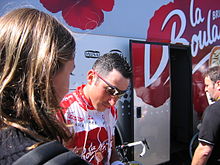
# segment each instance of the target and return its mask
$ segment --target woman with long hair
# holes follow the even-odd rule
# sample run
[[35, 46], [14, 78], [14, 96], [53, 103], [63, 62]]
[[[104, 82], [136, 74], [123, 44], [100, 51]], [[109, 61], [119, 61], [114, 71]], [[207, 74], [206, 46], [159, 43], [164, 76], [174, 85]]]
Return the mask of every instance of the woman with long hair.
[[11, 164], [23, 155], [27, 153], [34, 148], [44, 143], [56, 140], [61, 142], [71, 137], [70, 133], [65, 125], [56, 119], [56, 111], [60, 108], [59, 103], [63, 97], [68, 92], [69, 84], [69, 76], [74, 68], [75, 42], [73, 37], [67, 29], [53, 17], [45, 13], [35, 9], [27, 8], [20, 8], [10, 12], [0, 18], [0, 152], [0, 164]]

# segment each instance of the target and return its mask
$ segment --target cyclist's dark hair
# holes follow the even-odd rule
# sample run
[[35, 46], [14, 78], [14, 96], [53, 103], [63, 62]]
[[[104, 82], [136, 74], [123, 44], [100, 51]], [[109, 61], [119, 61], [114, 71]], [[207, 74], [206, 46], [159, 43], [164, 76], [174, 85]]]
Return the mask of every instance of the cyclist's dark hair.
[[204, 73], [204, 77], [209, 77], [211, 81], [215, 82], [214, 83], [219, 80], [220, 80], [220, 66], [216, 66], [208, 68], [206, 72]]
[[114, 69], [115, 69], [121, 73], [125, 78], [131, 79], [132, 74], [132, 70], [126, 59], [121, 55], [117, 53], [113, 52], [114, 53], [109, 52], [111, 53], [107, 53], [97, 59], [92, 68], [94, 70], [98, 73], [104, 76], [105, 76]]

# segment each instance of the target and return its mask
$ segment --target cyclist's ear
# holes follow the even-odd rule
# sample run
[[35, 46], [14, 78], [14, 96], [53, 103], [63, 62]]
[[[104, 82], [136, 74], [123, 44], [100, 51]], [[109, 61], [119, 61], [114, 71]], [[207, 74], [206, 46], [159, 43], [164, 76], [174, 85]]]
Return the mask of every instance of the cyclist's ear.
[[93, 70], [92, 69], [88, 71], [87, 74], [87, 82], [90, 86], [94, 81], [95, 83], [94, 79], [95, 81], [95, 74]]
[[218, 91], [220, 91], [220, 80], [217, 80], [216, 82]]

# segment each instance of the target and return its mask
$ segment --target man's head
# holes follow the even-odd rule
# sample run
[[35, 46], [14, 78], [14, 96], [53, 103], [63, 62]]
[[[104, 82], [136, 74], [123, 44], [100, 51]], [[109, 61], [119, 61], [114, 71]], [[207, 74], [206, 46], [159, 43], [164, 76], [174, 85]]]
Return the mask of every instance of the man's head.
[[116, 53], [107, 53], [97, 59], [92, 68], [88, 73], [87, 76], [87, 84], [84, 91], [86, 96], [90, 99], [95, 109], [99, 111], [103, 111], [111, 106], [115, 105], [120, 96], [121, 96], [125, 93], [127, 89], [132, 75], [132, 71], [131, 68], [125, 58], [120, 55]]
[[212, 67], [208, 69], [204, 75], [205, 79], [204, 78], [205, 84], [205, 92], [207, 92], [212, 100], [218, 100], [220, 96], [220, 67], [218, 66], [214, 66], [216, 67]]

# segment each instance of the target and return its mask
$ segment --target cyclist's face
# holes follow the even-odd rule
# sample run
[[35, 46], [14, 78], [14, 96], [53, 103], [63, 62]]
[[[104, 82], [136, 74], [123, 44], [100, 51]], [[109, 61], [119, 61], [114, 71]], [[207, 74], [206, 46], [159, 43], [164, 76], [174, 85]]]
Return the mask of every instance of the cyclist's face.
[[99, 111], [104, 111], [105, 109], [115, 105], [117, 101], [123, 92], [127, 90], [129, 83], [129, 79], [125, 78], [121, 75], [121, 73], [116, 70], [113, 69], [113, 71], [109, 72], [110, 73], [106, 76], [101, 77], [101, 75], [98, 76], [94, 71], [92, 71], [93, 77], [93, 82], [90, 87], [90, 99], [95, 109], [96, 109]]

